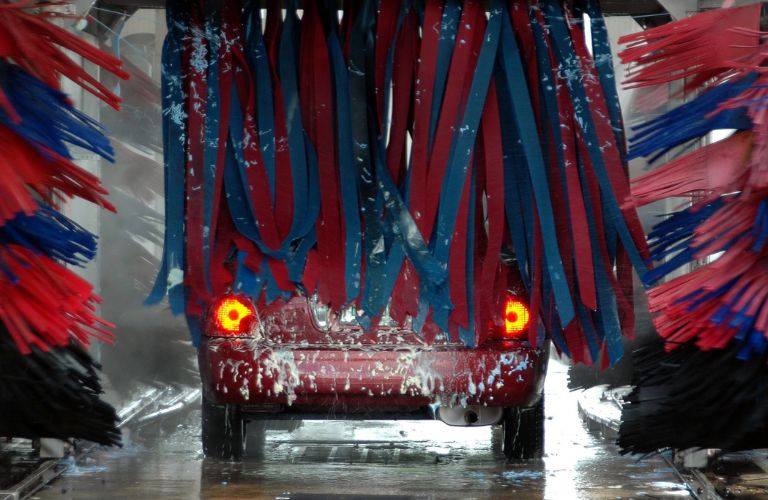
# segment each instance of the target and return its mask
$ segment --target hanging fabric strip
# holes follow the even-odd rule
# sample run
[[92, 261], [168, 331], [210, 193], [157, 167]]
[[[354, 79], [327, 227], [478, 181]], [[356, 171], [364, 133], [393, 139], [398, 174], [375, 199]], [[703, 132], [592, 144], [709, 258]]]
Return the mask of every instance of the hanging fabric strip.
[[[342, 11], [333, 0], [308, 4], [299, 15], [297, 0], [266, 2], [266, 23], [261, 2], [222, 4], [200, 0], [182, 14], [171, 7], [165, 62], [179, 77], [164, 82], [166, 152], [169, 212], [182, 220], [167, 233], [163, 265], [151, 300], [159, 300], [165, 291], [178, 291], [192, 325], [200, 325], [199, 316], [220, 290], [237, 290], [265, 303], [304, 294], [337, 311], [352, 306], [366, 335], [372, 335], [383, 318], [412, 326], [429, 343], [439, 333], [471, 347], [487, 339], [489, 321], [498, 311], [497, 285], [519, 272], [533, 318], [547, 330], [560, 350], [585, 363], [617, 359], [616, 342], [627, 321], [627, 290], [617, 286], [626, 276], [625, 251], [641, 269], [646, 264], [628, 194], [622, 126], [614, 91], [607, 87], [612, 75], [605, 31], [595, 2], [585, 0], [576, 7], [594, 18], [598, 63], [585, 51], [584, 33], [553, 0], [539, 3], [493, 1], [489, 6], [477, 0], [377, 1], [346, 2]], [[538, 345], [539, 328], [529, 329], [529, 342]]]
[[[566, 170], [564, 146], [567, 140], [562, 137], [565, 131], [559, 109], [563, 104], [557, 101], [563, 96], [565, 86], [556, 79], [557, 71], [551, 71], [553, 65], [550, 44], [539, 28], [541, 19], [535, 19], [530, 22], [530, 31], [539, 36], [533, 37], [539, 59], [534, 66], [539, 72], [533, 73], [533, 68], [529, 68], [528, 75], [529, 88], [542, 146], [543, 159], [547, 168], [546, 174], [548, 179], [558, 247], [563, 266], [565, 281], [576, 303], [576, 278], [574, 274], [574, 242], [571, 237], [571, 229], [574, 225], [574, 214], [569, 212], [569, 205], [577, 201], [580, 195], [569, 190], [566, 181]], [[566, 325], [566, 337], [572, 334], [576, 336], [577, 322]]]
[[607, 28], [598, 0], [582, 0], [584, 12], [588, 15], [590, 23], [591, 41], [592, 51], [595, 70], [600, 81], [610, 117], [610, 122], [614, 132], [616, 143], [623, 158], [626, 158], [626, 139], [624, 131], [624, 126], [613, 64], [613, 55]]
[[352, 126], [353, 152], [358, 173], [358, 188], [362, 214], [364, 235], [363, 242], [365, 265], [362, 306], [367, 315], [376, 316], [375, 305], [383, 302], [379, 288], [384, 276], [384, 266], [386, 262], [386, 251], [383, 233], [380, 226], [381, 216], [377, 205], [378, 195], [376, 185], [375, 159], [372, 154], [372, 138], [376, 134], [369, 129], [374, 123], [368, 113], [368, 61], [367, 56], [373, 48], [373, 28], [375, 20], [376, 2], [372, 0], [363, 0], [352, 26], [349, 41], [349, 57], [348, 68], [350, 95], [350, 113]]
[[[431, 152], [434, 144], [441, 107], [444, 100], [449, 71], [458, 34], [459, 25], [464, 7], [460, 0], [448, 0], [443, 8], [439, 29], [432, 30], [439, 33], [439, 45], [437, 50], [433, 91], [431, 97], [431, 110], [429, 124], [429, 137], [427, 150]], [[433, 26], [425, 20], [425, 26]]]
[[183, 278], [186, 268], [184, 238], [185, 204], [184, 200], [185, 168], [184, 152], [187, 141], [187, 130], [185, 126], [188, 115], [184, 106], [185, 92], [181, 78], [183, 42], [189, 20], [178, 8], [176, 1], [170, 1], [166, 7], [168, 33], [163, 44], [161, 74], [161, 95], [164, 159], [165, 234], [161, 265], [154, 287], [146, 300], [147, 304], [158, 304], [167, 293], [171, 310], [175, 314], [183, 314], [186, 300], [183, 283]]
[[415, 93], [418, 97], [415, 102], [411, 167], [409, 171], [410, 180], [409, 185], [409, 206], [423, 238], [428, 242], [431, 235], [427, 233], [425, 224], [426, 218], [426, 208], [427, 176], [431, 142], [432, 116], [436, 116], [440, 106], [433, 106], [433, 89], [443, 87], [441, 81], [436, 81], [439, 44], [442, 40], [453, 40], [448, 36], [441, 37], [443, 7], [441, 2], [434, 0], [426, 1], [423, 26], [437, 27], [434, 29], [422, 30], [422, 42], [419, 58], [421, 62], [418, 67]]
[[[543, 80], [542, 90], [549, 95], [544, 100], [547, 104], [554, 137], [554, 144], [562, 144], [562, 148], [558, 148], [560, 167], [566, 188], [569, 214], [570, 239], [572, 243], [575, 273], [581, 303], [590, 311], [598, 310], [592, 249], [597, 243], [591, 238], [585, 238], [584, 235], [590, 235], [588, 228], [588, 217], [592, 217], [586, 211], [581, 182], [578, 174], [577, 151], [573, 106], [567, 92], [567, 87], [556, 74], [557, 63], [552, 56], [552, 49], [541, 32], [536, 38], [540, 53], [547, 54], [551, 64], [542, 64]], [[547, 85], [547, 82], [556, 82], [556, 85]], [[541, 24], [535, 23], [537, 29]]]
[[187, 154], [184, 156], [186, 164], [185, 170], [186, 180], [185, 184], [186, 216], [186, 268], [184, 277], [195, 297], [188, 296], [187, 305], [196, 304], [196, 299], [208, 296], [209, 288], [206, 278], [208, 270], [204, 268], [206, 260], [204, 250], [204, 240], [207, 235], [204, 225], [206, 204], [205, 170], [210, 167], [204, 163], [206, 100], [208, 93], [208, 59], [209, 49], [204, 30], [203, 15], [198, 6], [191, 11], [190, 32], [184, 46], [183, 60], [190, 75], [187, 86], [186, 112], [188, 116]]
[[311, 1], [305, 8], [301, 23], [300, 74], [304, 100], [302, 111], [308, 138], [315, 145], [321, 196], [321, 210], [316, 226], [318, 252], [324, 272], [320, 275], [318, 291], [319, 299], [333, 308], [339, 308], [346, 303], [344, 278], [345, 272], [344, 246], [342, 237], [344, 230], [340, 203], [339, 173], [337, 166], [335, 127], [327, 126], [335, 122], [330, 58], [318, 7]]
[[[566, 279], [574, 300], [574, 306], [580, 308], [581, 289], [577, 292], [575, 273], [580, 267], [592, 267], [591, 254], [583, 255], [583, 249], [590, 249], [590, 241], [582, 235], [574, 239], [571, 233], [579, 228], [578, 212], [573, 210], [572, 206], [578, 206], [582, 195], [570, 189], [566, 180], [569, 176], [568, 172], [573, 170], [574, 164], [568, 164], [574, 152], [568, 136], [570, 118], [567, 109], [567, 95], [564, 84], [559, 81], [560, 76], [557, 70], [557, 64], [542, 26], [545, 22], [540, 11], [531, 9], [530, 24], [523, 25], [524, 18], [517, 24], [525, 28], [531, 43], [536, 49], [537, 58], [530, 62], [533, 67], [528, 69], [528, 79], [534, 103], [538, 102], [541, 109], [540, 114], [537, 118], [542, 137], [542, 144], [547, 152], [547, 163], [551, 180], [552, 198], [555, 215], [557, 236]], [[575, 321], [563, 327], [563, 336], [574, 362], [589, 362], [590, 358], [583, 356], [582, 341], [583, 332], [580, 322]], [[581, 258], [582, 262], [574, 262], [574, 258]], [[535, 73], [531, 70], [535, 68], [539, 70]], [[597, 306], [589, 304], [593, 310]], [[592, 299], [595, 305], [597, 299]]]
[[[542, 5], [548, 21], [555, 54], [567, 75], [574, 74], [573, 78], [565, 79], [573, 99], [575, 115], [587, 142], [591, 160], [597, 172], [607, 212], [616, 225], [616, 229], [636, 270], [641, 273], [647, 266], [648, 255], [644, 245], [644, 235], [635, 211], [631, 209], [621, 211], [619, 202], [629, 198], [628, 183], [620, 158], [610, 158], [606, 161], [599, 146], [607, 140], [612, 142], [613, 132], [607, 132], [611, 125], [596, 117], [595, 111], [588, 108], [590, 90], [585, 89], [584, 83], [588, 80], [575, 77], [581, 73], [579, 57], [575, 55], [571, 39], [567, 31], [566, 18], [558, 3], [553, 0], [542, 0]], [[607, 149], [608, 153], [615, 151], [615, 145]], [[589, 88], [593, 92], [597, 90], [593, 85]]]
[[[419, 233], [418, 227], [400, 194], [401, 190], [386, 167], [386, 159], [384, 155], [387, 150], [383, 143], [384, 136], [377, 143], [376, 153], [373, 157], [375, 162], [379, 188], [382, 194], [388, 223], [394, 237], [391, 251], [386, 257], [386, 264], [379, 290], [379, 302], [373, 302], [369, 304], [373, 316], [377, 316], [384, 306], [384, 302], [390, 295], [396, 284], [397, 272], [402, 266], [403, 258], [407, 255], [411, 264], [423, 281], [434, 287], [442, 286], [447, 277], [446, 266], [435, 259]], [[441, 308], [447, 310], [451, 307], [447, 294], [437, 300]], [[407, 12], [407, 8], [402, 10], [398, 23], [398, 34], [402, 28]], [[394, 63], [395, 51], [391, 50], [387, 66], [391, 68]], [[385, 81], [389, 87], [389, 78], [393, 75], [393, 71], [387, 71], [388, 77]], [[388, 128], [388, 121], [384, 120], [385, 128]]]
[[376, 106], [377, 126], [377, 133], [383, 136], [387, 135], [384, 124], [387, 119], [388, 108], [385, 104], [388, 89], [385, 83], [386, 79], [386, 68], [389, 55], [397, 29], [399, 13], [401, 9], [401, 0], [391, 0], [383, 2], [379, 2], [377, 19], [376, 20], [374, 65]]
[[270, 190], [271, 200], [275, 199], [276, 177], [275, 113], [274, 108], [271, 75], [267, 50], [262, 33], [262, 27], [260, 10], [256, 4], [251, 10], [249, 18], [249, 29], [245, 48], [245, 52], [252, 75], [256, 100], [256, 120], [258, 128], [258, 138]]
[[337, 139], [337, 145], [339, 168], [339, 179], [342, 209], [344, 218], [345, 228], [344, 240], [345, 244], [345, 276], [346, 304], [358, 297], [361, 286], [361, 227], [359, 213], [359, 203], [354, 160], [350, 103], [349, 80], [344, 57], [336, 29], [331, 29], [328, 35], [328, 41], [331, 63], [333, 69], [336, 109]]
[[204, 145], [203, 164], [196, 167], [203, 171], [204, 204], [202, 232], [204, 273], [203, 279], [208, 291], [215, 294], [209, 270], [217, 264], [212, 260], [217, 232], [226, 148], [228, 133], [233, 62], [231, 45], [241, 45], [240, 33], [232, 19], [233, 10], [238, 10], [239, 2], [229, 1], [219, 10], [206, 3], [204, 13], [205, 18], [204, 31], [210, 53], [209, 62], [207, 66], [207, 88], [206, 111], [204, 117]]
[[505, 77], [507, 87], [506, 91], [511, 98], [517, 131], [521, 138], [523, 151], [536, 197], [538, 214], [541, 220], [541, 228], [543, 235], [544, 255], [547, 271], [551, 278], [561, 324], [567, 325], [575, 318], [575, 312], [571, 296], [567, 286], [562, 262], [559, 254], [548, 184], [542, 159], [541, 147], [535, 130], [529, 125], [535, 122], [521, 60], [509, 19], [505, 16], [501, 32], [502, 41], [499, 57], [499, 65]]
[[[468, 328], [469, 315], [465, 282], [472, 281], [467, 274], [466, 260], [469, 249], [466, 242], [469, 226], [474, 224], [471, 184], [471, 162], [474, 145], [480, 125], [481, 116], [497, 53], [498, 37], [501, 21], [500, 4], [491, 4], [487, 27], [483, 31], [485, 14], [473, 3], [467, 1], [462, 17], [462, 25], [459, 29], [455, 54], [464, 46], [468, 46], [471, 52], [477, 45], [481, 47], [476, 59], [470, 54], [468, 67], [475, 67], [473, 78], [466, 80], [460, 101], [466, 103], [462, 117], [456, 125], [449, 163], [445, 166], [445, 176], [441, 193], [433, 246], [435, 258], [449, 267], [452, 306], [451, 319], [460, 328]], [[446, 310], [433, 307], [433, 313], [436, 324], [446, 329], [448, 322], [442, 318]], [[463, 36], [472, 36], [472, 41], [466, 40]], [[451, 89], [445, 94], [448, 100]]]
[[467, 297], [466, 324], [462, 325], [463, 318], [452, 318], [453, 323], [458, 325], [459, 339], [469, 348], [475, 347], [479, 342], [475, 321], [475, 303], [473, 299], [475, 284], [475, 252], [477, 223], [477, 169], [470, 163], [468, 190], [469, 199], [467, 204], [468, 208], [466, 236], [463, 241], [466, 246], [465, 255], [465, 271], [466, 280], [463, 284], [464, 293]]
[[[627, 183], [628, 171], [623, 134], [616, 134], [616, 130], [621, 128], [619, 109], [611, 109], [618, 105], [615, 88], [609, 87], [608, 99], [603, 92], [603, 87], [595, 83], [603, 81], [597, 71], [596, 61], [590, 54], [581, 24], [572, 21], [568, 22], [575, 52], [581, 63], [582, 71], [587, 76], [584, 80], [586, 89], [593, 111], [593, 118], [597, 124], [597, 132], [602, 145], [601, 151], [614, 172], [612, 180], [613, 189], [619, 197], [629, 198]], [[634, 337], [633, 279], [629, 254], [626, 248], [619, 240], [618, 231], [613, 223], [607, 226], [606, 240], [608, 247], [608, 263], [605, 269], [611, 280], [618, 303], [621, 330], [629, 339]], [[634, 206], [625, 203], [622, 208], [629, 222], [636, 240], [641, 242], [639, 249], [644, 258], [648, 261], [648, 253], [644, 244], [644, 237], [640, 235], [642, 231]], [[601, 50], [607, 50], [607, 53], [596, 52], [596, 57], [612, 60], [609, 48], [605, 48], [606, 40]], [[614, 124], [612, 136], [605, 122], [605, 116], [611, 116], [611, 124]], [[604, 220], [611, 221], [610, 217], [606, 216]], [[613, 340], [616, 346], [617, 335]]]
[[[479, 263], [474, 290], [470, 289], [470, 293], [474, 293], [475, 325], [482, 325], [485, 318], [491, 317], [494, 302], [493, 289], [485, 284], [492, 283], [499, 267], [504, 233], [504, 164], [501, 128], [498, 103], [494, 81], [491, 81], [484, 111], [481, 119], [482, 161], [477, 163], [479, 169], [477, 179], [477, 199], [475, 229], [477, 233], [486, 235], [487, 239], [484, 249], [478, 249], [474, 259], [468, 259], [467, 265]], [[483, 343], [485, 332], [478, 331], [477, 343]], [[483, 217], [483, 198], [479, 195], [485, 192], [486, 217]]]
[[[286, 229], [290, 228], [285, 242], [293, 241], [307, 234], [316, 223], [319, 207], [309, 202], [315, 202], [315, 193], [318, 189], [317, 178], [313, 184], [311, 176], [316, 175], [316, 169], [310, 165], [309, 152], [314, 149], [304, 134], [300, 110], [297, 66], [298, 60], [298, 31], [296, 26], [298, 22], [296, 0], [291, 0], [289, 5], [280, 37], [280, 56], [277, 63], [284, 102], [282, 109], [278, 106], [278, 130], [286, 132], [279, 132], [282, 143], [279, 147], [279, 151], [290, 158], [290, 170], [278, 165], [278, 192], [282, 195], [276, 197], [276, 221], [278, 225], [287, 222]], [[283, 179], [292, 179], [292, 187], [280, 184], [281, 173], [290, 173], [290, 177], [286, 174]], [[289, 218], [285, 215], [289, 213], [293, 213]], [[292, 209], [287, 205], [292, 202]], [[281, 210], [281, 203], [286, 206]], [[287, 138], [286, 143], [281, 137]], [[284, 125], [279, 122], [284, 119]]]

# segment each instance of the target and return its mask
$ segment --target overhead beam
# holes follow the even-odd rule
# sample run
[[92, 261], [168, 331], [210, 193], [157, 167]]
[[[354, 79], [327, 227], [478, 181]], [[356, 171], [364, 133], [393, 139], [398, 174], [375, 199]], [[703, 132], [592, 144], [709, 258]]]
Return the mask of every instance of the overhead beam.
[[659, 0], [659, 2], [670, 14], [673, 19], [676, 20], [682, 19], [691, 15], [697, 12], [699, 0]]
[[662, 25], [672, 21], [672, 17], [670, 14], [658, 0], [602, 0], [601, 4], [604, 15], [609, 16], [632, 16], [642, 27], [650, 27]]
[[[722, 7], [723, 0], [698, 0], [698, 10], [709, 10]], [[734, 5], [741, 6], [760, 2], [760, 0], [736, 0]]]
[[[636, 16], [662, 13], [666, 12], [657, 0], [603, 0], [601, 4], [606, 15], [627, 15]], [[165, 0], [108, 0], [99, 3], [128, 7], [149, 8], [164, 8], [165, 4]], [[703, 2], [715, 0], [700, 0]]]
[[[681, 5], [687, 8], [690, 2], [694, 7], [723, 0], [667, 0], [602, 0], [601, 5], [605, 16], [631, 16], [644, 28], [662, 25], [682, 16]], [[131, 12], [141, 8], [150, 8], [157, 9], [165, 7], [165, 0], [97, 0], [96, 5], [106, 9]], [[676, 5], [675, 12], [671, 12], [663, 6], [666, 5]], [[741, 0], [742, 4], [751, 0]]]

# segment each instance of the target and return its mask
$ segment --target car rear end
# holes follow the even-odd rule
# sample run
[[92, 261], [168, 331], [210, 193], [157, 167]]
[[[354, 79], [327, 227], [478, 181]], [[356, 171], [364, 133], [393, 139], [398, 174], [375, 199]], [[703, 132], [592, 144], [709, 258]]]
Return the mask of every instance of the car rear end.
[[[308, 297], [298, 295], [287, 301], [254, 303], [249, 297], [234, 294], [222, 297], [210, 307], [198, 356], [204, 394], [204, 447], [208, 456], [236, 457], [243, 453], [245, 423], [276, 419], [333, 418], [390, 419], [439, 419], [450, 425], [463, 426], [503, 424], [505, 428], [505, 454], [511, 458], [530, 458], [540, 454], [543, 419], [542, 387], [548, 355], [540, 321], [530, 318], [526, 297], [510, 269], [504, 288], [493, 300], [494, 313], [480, 344], [470, 348], [429, 321], [417, 334], [410, 318], [399, 324], [385, 311], [375, 328], [363, 329], [353, 307], [336, 312]], [[535, 413], [531, 429], [508, 429]], [[521, 450], [512, 449], [521, 436], [534, 439]], [[538, 337], [537, 347], [529, 339]]]

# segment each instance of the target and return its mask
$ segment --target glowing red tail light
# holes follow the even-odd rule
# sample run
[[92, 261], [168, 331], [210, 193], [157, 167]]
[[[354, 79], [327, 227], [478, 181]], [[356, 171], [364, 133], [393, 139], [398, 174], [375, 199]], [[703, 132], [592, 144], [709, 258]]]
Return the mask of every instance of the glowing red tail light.
[[530, 312], [526, 303], [514, 296], [508, 296], [501, 306], [499, 314], [493, 322], [490, 334], [492, 339], [497, 340], [526, 340], [528, 333], [528, 328], [530, 321]]
[[515, 298], [510, 297], [506, 300], [504, 308], [504, 337], [518, 338], [522, 336], [526, 333], [530, 318], [530, 313], [526, 304]]
[[249, 300], [235, 296], [227, 296], [220, 300], [213, 309], [214, 334], [225, 335], [232, 335], [245, 334], [249, 333], [255, 320], [255, 311]]

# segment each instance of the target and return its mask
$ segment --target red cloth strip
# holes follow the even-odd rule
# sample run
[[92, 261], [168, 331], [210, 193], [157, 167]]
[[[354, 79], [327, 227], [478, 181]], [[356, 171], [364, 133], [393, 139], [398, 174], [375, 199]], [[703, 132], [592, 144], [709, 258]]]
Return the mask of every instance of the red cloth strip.
[[406, 146], [408, 130], [413, 104], [413, 93], [416, 75], [416, 60], [419, 51], [418, 22], [418, 13], [412, 9], [406, 16], [397, 38], [396, 51], [393, 70], [392, 113], [390, 136], [387, 148], [387, 167], [395, 183], [399, 186], [404, 178], [407, 163]]
[[267, 0], [267, 12], [264, 33], [264, 39], [267, 50], [271, 68], [273, 73], [273, 81], [275, 77], [278, 60], [279, 42], [283, 21], [281, 5], [279, 0]]
[[324, 272], [319, 276], [318, 291], [320, 300], [334, 308], [342, 307], [346, 301], [344, 278], [345, 274], [345, 264], [344, 227], [341, 211], [339, 172], [336, 159], [336, 144], [335, 129], [334, 100], [332, 84], [331, 65], [322, 24], [316, 5], [310, 2], [304, 12], [301, 24], [300, 77], [302, 96], [302, 115], [307, 133], [316, 149], [318, 162], [321, 204], [320, 216], [316, 228], [318, 241], [317, 248]]
[[[392, 82], [393, 86], [391, 101], [392, 109], [391, 126], [387, 148], [387, 167], [395, 183], [400, 186], [405, 178], [408, 161], [406, 146], [409, 132], [414, 120], [416, 103], [414, 94], [418, 68], [417, 59], [420, 49], [418, 14], [414, 8], [405, 17], [396, 41]], [[415, 315], [418, 307], [418, 279], [411, 263], [406, 259], [401, 269], [392, 294], [390, 308], [390, 316], [401, 324], [405, 324], [406, 314]]]
[[243, 137], [247, 137], [248, 144], [244, 144], [242, 150], [243, 158], [248, 167], [245, 171], [248, 183], [247, 195], [250, 199], [259, 224], [259, 235], [270, 250], [279, 250], [281, 242], [273, 208], [273, 203], [262, 153], [260, 138], [255, 120], [255, 96], [253, 90], [253, 79], [244, 56], [240, 51], [234, 50], [233, 56], [235, 67], [235, 82], [240, 103], [243, 108], [244, 125]]
[[488, 284], [493, 282], [494, 276], [499, 265], [502, 242], [505, 229], [504, 184], [504, 167], [500, 119], [495, 85], [492, 81], [489, 91], [481, 124], [481, 139], [483, 152], [482, 175], [478, 172], [478, 205], [481, 198], [480, 194], [484, 190], [485, 194], [487, 222], [482, 220], [483, 211], [481, 205], [477, 210], [478, 222], [475, 227], [478, 234], [487, 234], [487, 242], [482, 252], [476, 249], [475, 259], [478, 263], [479, 269], [476, 275], [476, 297], [475, 301], [476, 315], [475, 325], [478, 336], [478, 343], [482, 343], [487, 333], [484, 325], [491, 316], [493, 304], [492, 289]]
[[589, 107], [593, 120], [611, 185], [616, 198], [621, 208], [629, 231], [642, 258], [650, 261], [650, 255], [645, 238], [645, 234], [631, 196], [626, 166], [621, 158], [619, 148], [616, 142], [610, 122], [607, 118], [609, 115], [604, 94], [592, 58], [589, 53], [581, 27], [577, 23], [569, 22], [574, 50], [581, 63], [582, 72], [585, 76], [582, 80], [589, 102]]
[[462, 192], [461, 200], [457, 214], [455, 228], [452, 238], [449, 260], [449, 284], [451, 301], [454, 307], [450, 316], [451, 326], [468, 328], [468, 319], [467, 274], [466, 268], [468, 227], [468, 220], [469, 200], [472, 171], [474, 167], [471, 161], [467, 168], [467, 175]]
[[577, 162], [576, 125], [573, 120], [574, 113], [573, 106], [564, 83], [556, 86], [558, 105], [560, 112], [560, 130], [562, 143], [562, 151], [564, 155], [570, 218], [571, 241], [573, 245], [573, 253], [580, 300], [588, 309], [595, 311], [598, 306], [597, 301], [591, 238], [589, 238], [588, 218], [583, 197], [583, 189], [579, 175]]
[[195, 9], [192, 13], [190, 36], [184, 40], [182, 63], [183, 72], [188, 75], [186, 88], [188, 125], [187, 154], [185, 159], [186, 191], [186, 244], [187, 265], [184, 281], [200, 297], [207, 297], [207, 289], [204, 278], [203, 237], [204, 215], [204, 200], [203, 169], [205, 130], [204, 122], [207, 105], [207, 65], [195, 67], [190, 62], [195, 58], [204, 58], [210, 49], [205, 39], [199, 12]]
[[[218, 57], [219, 69], [219, 90], [220, 96], [218, 114], [219, 135], [217, 142], [218, 146], [215, 170], [211, 223], [208, 233], [208, 240], [212, 259], [214, 258], [219, 213], [222, 203], [223, 180], [227, 148], [226, 147], [229, 136], [231, 97], [233, 74], [231, 68], [234, 68], [233, 51], [242, 48], [244, 33], [237, 28], [242, 24], [238, 22], [242, 7], [242, 2], [230, 0], [223, 4], [222, 13], [222, 33], [232, 44], [220, 42], [218, 54], [213, 57]], [[217, 263], [213, 259], [211, 265], [222, 265], [223, 263]], [[223, 259], [227, 256], [218, 256]]]
[[[416, 98], [415, 109], [411, 169], [411, 186], [409, 200], [409, 205], [416, 224], [425, 240], [429, 241], [431, 234], [431, 226], [427, 228], [426, 219], [427, 183], [430, 160], [429, 142], [433, 92], [436, 75], [436, 66], [440, 36], [439, 29], [428, 29], [422, 31], [422, 39], [415, 93]], [[443, 6], [438, 0], [427, 0], [425, 10], [423, 26], [441, 26]], [[430, 178], [432, 183], [439, 183], [440, 179]], [[444, 154], [443, 164], [447, 159], [447, 150]]]
[[462, 97], [466, 92], [474, 74], [471, 62], [478, 57], [470, 40], [474, 41], [485, 19], [482, 4], [473, 0], [468, 0], [464, 5], [453, 53], [433, 146], [429, 159], [427, 176], [429, 181], [426, 191], [426, 203], [423, 207], [423, 211], [414, 208], [413, 213], [419, 212], [421, 216], [415, 220], [426, 242], [430, 240], [436, 219], [445, 172], [457, 123], [460, 118], [459, 113], [463, 101]]
[[[454, 231], [449, 258], [449, 280], [451, 300], [454, 308], [450, 316], [450, 322], [454, 325], [464, 328], [469, 327], [469, 300], [467, 286], [467, 258], [468, 238], [474, 238], [475, 234], [468, 234], [468, 218], [472, 172], [477, 166], [470, 163], [468, 167]], [[470, 44], [471, 51], [469, 57], [468, 68], [475, 68], [484, 37], [486, 24], [486, 19], [483, 11], [471, 13], [475, 17], [461, 18], [465, 28], [469, 30], [472, 36]], [[472, 70], [470, 76], [465, 79], [459, 102], [462, 110], [468, 98], [474, 72]], [[465, 44], [461, 27], [457, 35], [457, 46]], [[435, 202], [435, 209], [439, 208], [439, 202]], [[462, 14], [469, 9], [465, 4], [465, 10]]]
[[[414, 103], [410, 175], [411, 183], [408, 201], [411, 213], [426, 242], [430, 236], [423, 231], [427, 186], [427, 176], [429, 160], [429, 141], [433, 94], [436, 76], [436, 67], [443, 9], [443, 3], [437, 0], [427, 0], [425, 8], [423, 26], [433, 26], [438, 28], [421, 31], [421, 41], [413, 93]], [[414, 317], [418, 311], [419, 279], [411, 263], [406, 260], [395, 288], [394, 301], [396, 305], [395, 314], [400, 315], [401, 309]]]

